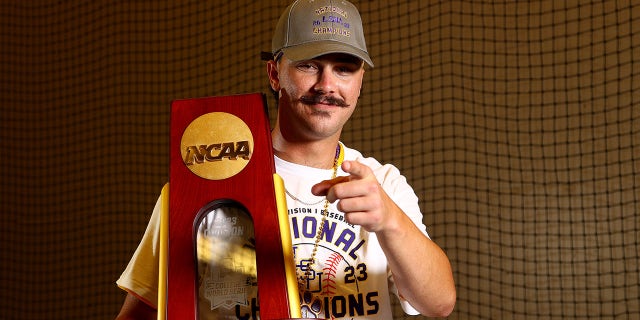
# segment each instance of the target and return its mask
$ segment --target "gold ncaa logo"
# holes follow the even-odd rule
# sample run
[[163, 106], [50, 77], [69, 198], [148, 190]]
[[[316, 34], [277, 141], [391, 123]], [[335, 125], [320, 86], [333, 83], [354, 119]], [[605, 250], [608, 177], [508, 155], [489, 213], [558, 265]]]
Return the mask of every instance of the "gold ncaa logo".
[[244, 169], [249, 162], [253, 151], [254, 142], [251, 131], [244, 121], [234, 115], [223, 112], [213, 112], [202, 115], [191, 122], [186, 128], [181, 140], [181, 154], [185, 165], [195, 174], [205, 179], [212, 180], [220, 180], [232, 177]]

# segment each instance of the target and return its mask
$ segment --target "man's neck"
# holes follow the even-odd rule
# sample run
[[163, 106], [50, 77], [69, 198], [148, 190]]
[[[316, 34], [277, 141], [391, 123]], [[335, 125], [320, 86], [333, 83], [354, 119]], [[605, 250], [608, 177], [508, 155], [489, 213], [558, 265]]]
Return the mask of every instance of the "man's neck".
[[275, 155], [281, 159], [290, 162], [306, 166], [323, 169], [329, 169], [333, 167], [336, 155], [336, 149], [338, 145], [338, 137], [334, 138], [314, 141], [306, 141], [296, 142], [288, 141], [275, 131], [272, 135], [273, 150]]

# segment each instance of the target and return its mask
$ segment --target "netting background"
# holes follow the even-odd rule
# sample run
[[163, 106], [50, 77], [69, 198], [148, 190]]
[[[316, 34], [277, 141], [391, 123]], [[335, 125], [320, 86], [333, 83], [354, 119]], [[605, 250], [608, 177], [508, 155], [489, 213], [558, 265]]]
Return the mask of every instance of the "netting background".
[[[362, 1], [355, 1], [363, 16], [369, 49], [377, 67], [366, 72], [363, 97], [342, 139], [346, 144], [399, 167], [416, 189], [432, 238], [446, 250], [453, 265], [459, 298], [452, 319], [585, 318], [639, 318], [640, 168], [640, 3], [636, 1]], [[252, 92], [268, 92], [264, 65], [258, 52], [269, 49], [274, 23], [288, 1], [30, 1], [0, 1], [0, 76], [1, 118], [0, 319], [111, 319], [117, 313], [125, 295], [113, 283], [127, 263], [143, 233], [154, 202], [168, 176], [169, 105], [172, 99]]]

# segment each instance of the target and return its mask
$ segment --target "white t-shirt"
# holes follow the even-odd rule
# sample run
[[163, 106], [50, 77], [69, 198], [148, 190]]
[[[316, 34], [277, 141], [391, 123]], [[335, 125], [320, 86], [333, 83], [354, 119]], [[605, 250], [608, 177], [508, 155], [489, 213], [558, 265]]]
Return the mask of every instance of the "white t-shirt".
[[[332, 169], [319, 169], [291, 163], [275, 157], [276, 172], [284, 179], [295, 263], [300, 288], [303, 317], [310, 318], [343, 319], [392, 319], [389, 292], [397, 293], [385, 256], [374, 233], [370, 233], [356, 225], [351, 225], [344, 220], [344, 215], [337, 210], [337, 202], [329, 204], [327, 217], [315, 256], [314, 263], [310, 263], [325, 205], [324, 197], [316, 197], [310, 192], [312, 185], [332, 177]], [[117, 281], [118, 285], [154, 307], [157, 303], [159, 213], [161, 204], [158, 200], [142, 241], [121, 277]], [[373, 158], [364, 158], [360, 152], [344, 146], [344, 160], [355, 160], [370, 167], [385, 191], [427, 237], [426, 228], [423, 223], [417, 197], [397, 168], [392, 165], [383, 165]], [[409, 314], [419, 314], [410, 304], [400, 299], [403, 310]], [[337, 176], [348, 175], [339, 169]]]

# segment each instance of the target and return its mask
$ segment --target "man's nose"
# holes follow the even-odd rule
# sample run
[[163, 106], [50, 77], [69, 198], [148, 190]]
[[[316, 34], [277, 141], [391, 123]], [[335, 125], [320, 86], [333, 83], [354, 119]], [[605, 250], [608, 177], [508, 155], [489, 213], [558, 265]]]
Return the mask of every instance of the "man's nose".
[[316, 83], [313, 88], [316, 92], [321, 93], [333, 93], [335, 89], [335, 77], [330, 70], [323, 69], [318, 74], [318, 78]]

